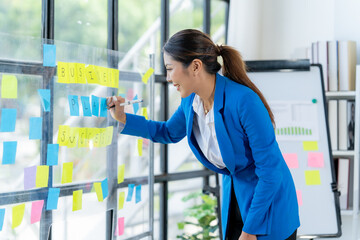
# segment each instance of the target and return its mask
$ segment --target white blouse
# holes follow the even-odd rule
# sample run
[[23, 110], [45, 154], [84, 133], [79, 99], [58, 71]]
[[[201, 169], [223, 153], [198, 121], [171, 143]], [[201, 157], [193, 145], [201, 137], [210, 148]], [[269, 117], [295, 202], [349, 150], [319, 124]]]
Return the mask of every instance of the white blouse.
[[214, 117], [214, 111], [212, 107], [206, 115], [203, 108], [203, 103], [201, 99], [198, 95], [195, 95], [193, 103], [193, 109], [196, 114], [194, 114], [193, 129], [194, 135], [197, 142], [202, 152], [207, 159], [213, 164], [217, 167], [221, 169], [225, 168], [226, 166], [223, 161], [222, 158], [218, 143], [215, 130]]

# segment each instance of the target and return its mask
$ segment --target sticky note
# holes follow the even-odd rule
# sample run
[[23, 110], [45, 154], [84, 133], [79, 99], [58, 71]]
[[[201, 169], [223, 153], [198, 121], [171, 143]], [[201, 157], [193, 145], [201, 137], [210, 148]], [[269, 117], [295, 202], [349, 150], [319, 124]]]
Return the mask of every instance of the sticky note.
[[125, 192], [120, 192], [119, 195], [119, 201], [118, 208], [119, 210], [123, 209], [125, 197]]
[[91, 98], [92, 114], [94, 116], [99, 116], [99, 98], [96, 96], [92, 95]]
[[105, 98], [100, 98], [100, 117], [107, 117], [107, 99]]
[[103, 198], [104, 200], [108, 195], [108, 179], [106, 179], [108, 178], [104, 179], [101, 183]]
[[73, 116], [79, 116], [79, 109], [78, 96], [76, 95], [68, 95], [68, 99], [70, 111], [70, 115]]
[[147, 109], [148, 108], [144, 107], [142, 109], [141, 107], [142, 114], [145, 118], [146, 119], [148, 120], [148, 116]]
[[119, 86], [119, 70], [117, 69], [112, 69], [111, 74], [112, 74], [111, 76], [111, 80], [112, 82], [111, 87], [116, 88], [120, 87]]
[[79, 134], [78, 141], [78, 146], [79, 148], [84, 147], [89, 147], [89, 140], [87, 138], [87, 128], [79, 128], [78, 131], [79, 129], [78, 134], [79, 132], [78, 136]]
[[89, 65], [85, 67], [85, 75], [88, 83], [91, 84], [98, 84], [99, 82], [99, 77], [98, 77], [96, 69], [94, 65]]
[[25, 168], [24, 169], [24, 189], [27, 190], [35, 187], [36, 185], [36, 176], [37, 166], [33, 166]]
[[44, 200], [40, 200], [38, 201], [32, 202], [31, 213], [31, 224], [38, 222], [41, 220], [42, 211], [44, 203]]
[[3, 108], [1, 111], [1, 121], [0, 132], [13, 132], [15, 131], [15, 127], [17, 114], [17, 109], [11, 109]]
[[81, 96], [81, 100], [83, 112], [83, 115], [86, 117], [91, 117], [92, 115], [90, 103], [90, 98], [86, 96]]
[[100, 129], [98, 128], [92, 128], [91, 131], [92, 131], [93, 141], [93, 146], [96, 147], [100, 147]]
[[300, 190], [296, 190], [297, 197], [298, 205], [301, 206], [303, 205], [302, 196], [302, 192]]
[[42, 117], [31, 117], [29, 121], [29, 139], [34, 140], [41, 140], [42, 138]]
[[141, 187], [142, 189], [141, 185], [137, 185], [135, 191], [135, 203], [139, 203], [141, 200]]
[[104, 86], [108, 86], [109, 81], [108, 78], [108, 68], [97, 66], [96, 65], [96, 70], [98, 74], [99, 78], [99, 83]]
[[48, 194], [47, 201], [46, 210], [53, 210], [57, 209], [59, 195], [60, 193], [60, 188], [49, 188], [48, 190]]
[[77, 144], [79, 136], [79, 128], [77, 127], [71, 127], [69, 130], [68, 140], [67, 145], [68, 148], [73, 148], [77, 146]]
[[1, 86], [1, 98], [17, 99], [18, 85], [18, 81], [15, 75], [2, 75]]
[[85, 84], [86, 84], [85, 68], [85, 64], [79, 63], [75, 63], [76, 73], [76, 83]]
[[49, 171], [49, 166], [45, 165], [40, 165], [42, 166], [37, 166], [36, 177], [36, 187], [40, 188], [49, 186], [48, 185]]
[[76, 83], [76, 70], [75, 63], [68, 63], [69, 79], [69, 83]]
[[[138, 112], [139, 108], [139, 103], [134, 103], [133, 106], [134, 114], [136, 114]], [[137, 100], [138, 98], [137, 94], [133, 99], [133, 100]]]
[[76, 190], [78, 191], [73, 191], [73, 204], [72, 211], [77, 211], [82, 209], [82, 198], [83, 190]]
[[43, 109], [43, 111], [48, 112], [50, 112], [51, 94], [50, 89], [38, 89], [38, 94], [40, 98]]
[[68, 163], [63, 163], [62, 174], [62, 178], [61, 183], [63, 184], [67, 183], [71, 183], [72, 182], [73, 172], [73, 162], [66, 162]]
[[43, 44], [43, 66], [55, 67], [56, 65], [56, 45]]
[[97, 197], [98, 201], [101, 202], [103, 201], [103, 197], [102, 190], [101, 182], [96, 182], [94, 183], [94, 187]]
[[308, 166], [310, 167], [323, 168], [324, 166], [324, 157], [322, 152], [308, 152]]
[[128, 201], [128, 202], [132, 200], [132, 197], [134, 189], [134, 184], [129, 184], [128, 187], [128, 193], [126, 201]]
[[17, 205], [12, 208], [12, 229], [13, 229], [19, 226], [22, 222], [24, 216], [25, 208], [25, 203]]
[[47, 147], [47, 165], [49, 166], [53, 166], [58, 165], [58, 158], [59, 148], [59, 144], [48, 144]]
[[304, 141], [303, 143], [303, 147], [304, 151], [317, 151], [318, 149], [318, 142], [316, 141]]
[[62, 62], [58, 62], [57, 68], [58, 82], [61, 83], [69, 83], [69, 78], [68, 67], [68, 63]]
[[298, 168], [299, 167], [298, 158], [297, 154], [295, 153], [284, 153], [283, 156], [285, 161], [287, 165], [290, 169], [294, 168]]
[[141, 156], [142, 156], [143, 141], [143, 139], [137, 139], [137, 143], [138, 155]]
[[106, 128], [106, 145], [111, 145], [113, 137], [113, 126], [110, 126]]
[[307, 170], [306, 172], [305, 170], [305, 175], [306, 185], [320, 185], [321, 183], [320, 177], [320, 173], [319, 170]]
[[9, 164], [13, 164], [15, 163], [17, 147], [17, 141], [6, 141], [8, 142], [3, 142], [3, 153], [2, 164], [4, 165]]
[[0, 209], [0, 231], [2, 231], [4, 221], [5, 213], [5, 209]]
[[118, 184], [122, 183], [124, 180], [124, 174], [125, 168], [125, 164], [121, 164], [123, 165], [119, 165], [118, 168]]
[[123, 235], [124, 233], [124, 217], [120, 217], [119, 219], [118, 217], [118, 232], [119, 236]]
[[61, 125], [59, 126], [58, 135], [58, 141], [57, 141], [60, 147], [61, 146], [67, 146], [68, 144], [69, 135], [70, 131], [70, 127], [65, 125]]
[[149, 68], [146, 72], [142, 77], [142, 83], [143, 81], [146, 85], [148, 82], [148, 80], [153, 73], [154, 73], [154, 69], [153, 68]]

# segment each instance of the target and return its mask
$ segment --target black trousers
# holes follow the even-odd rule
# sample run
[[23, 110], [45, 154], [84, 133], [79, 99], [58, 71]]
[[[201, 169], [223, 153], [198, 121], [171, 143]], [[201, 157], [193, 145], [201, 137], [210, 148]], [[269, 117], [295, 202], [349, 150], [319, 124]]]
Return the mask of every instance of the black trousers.
[[[243, 223], [240, 211], [237, 203], [236, 198], [234, 191], [232, 186], [232, 190], [230, 203], [229, 214], [230, 214], [228, 222], [227, 232], [226, 236], [226, 240], [238, 240], [242, 232], [243, 224]], [[297, 231], [295, 229], [295, 232], [288, 238], [285, 240], [296, 240], [296, 235]]]

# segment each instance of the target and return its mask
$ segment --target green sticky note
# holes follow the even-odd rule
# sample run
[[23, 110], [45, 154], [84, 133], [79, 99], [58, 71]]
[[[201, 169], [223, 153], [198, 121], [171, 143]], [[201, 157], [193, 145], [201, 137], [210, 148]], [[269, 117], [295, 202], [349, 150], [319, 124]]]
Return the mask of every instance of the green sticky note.
[[82, 209], [82, 196], [83, 190], [76, 190], [78, 191], [73, 191], [73, 206], [72, 211], [77, 211]]
[[19, 205], [17, 205], [12, 208], [12, 229], [16, 228], [17, 227], [21, 224], [24, 216], [25, 208], [25, 203]]
[[118, 184], [122, 183], [124, 181], [124, 177], [125, 165], [123, 164], [119, 166], [118, 167]]
[[309, 171], [305, 171], [305, 175], [306, 185], [320, 185], [321, 183], [320, 177], [320, 173], [319, 170], [307, 170]]
[[62, 178], [61, 183], [63, 184], [67, 183], [71, 183], [72, 182], [73, 172], [73, 162], [66, 162], [68, 163], [63, 163], [62, 176]]
[[49, 170], [49, 166], [43, 165], [39, 166], [37, 166], [36, 177], [36, 187], [43, 188], [41, 187], [46, 187], [48, 186]]
[[316, 141], [303, 141], [303, 147], [304, 151], [317, 151], [318, 149], [318, 142]]
[[4, 75], [2, 76], [1, 87], [1, 97], [4, 98], [9, 98], [13, 99], [17, 98], [17, 80], [16, 76], [12, 75]]

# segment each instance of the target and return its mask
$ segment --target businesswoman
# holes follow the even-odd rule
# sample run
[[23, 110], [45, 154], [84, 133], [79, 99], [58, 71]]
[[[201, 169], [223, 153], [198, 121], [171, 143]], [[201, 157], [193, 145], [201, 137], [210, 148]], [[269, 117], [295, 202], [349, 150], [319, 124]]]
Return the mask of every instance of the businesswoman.
[[[165, 143], [175, 143], [187, 136], [189, 146], [199, 161], [208, 168], [223, 175], [222, 222], [224, 239], [235, 240], [273, 240], [296, 239], [296, 229], [300, 226], [296, 193], [292, 177], [279, 149], [274, 132], [274, 118], [269, 106], [261, 93], [250, 80], [246, 73], [246, 68], [239, 53], [231, 47], [215, 45], [207, 35], [199, 31], [188, 29], [179, 32], [172, 36], [164, 46], [164, 61], [167, 71], [167, 81], [172, 84], [180, 93], [182, 99], [179, 107], [169, 120], [162, 122], [147, 120], [141, 116], [124, 113], [124, 107], [118, 105], [126, 100], [120, 97], [108, 97], [108, 107], [115, 105], [110, 111], [113, 118], [118, 121], [123, 134], [128, 134], [150, 139], [155, 142]], [[223, 60], [223, 67], [219, 64], [218, 59], [220, 55]], [[217, 74], [221, 68], [223, 75]]]

